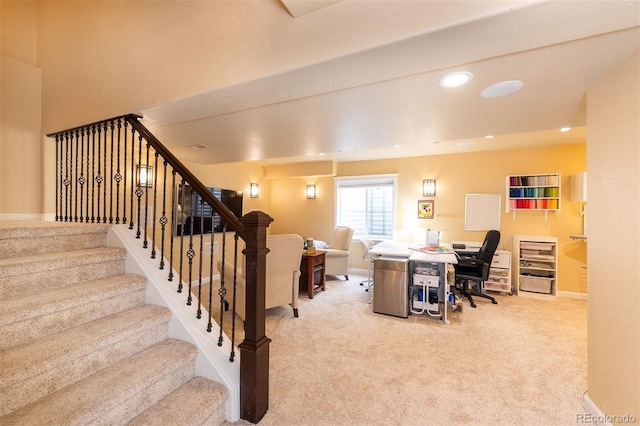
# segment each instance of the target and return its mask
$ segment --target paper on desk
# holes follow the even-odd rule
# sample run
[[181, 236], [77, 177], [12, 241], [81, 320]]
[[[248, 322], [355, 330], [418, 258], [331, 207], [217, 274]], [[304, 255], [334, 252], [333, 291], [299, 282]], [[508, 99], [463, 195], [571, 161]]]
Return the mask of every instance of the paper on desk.
[[412, 250], [419, 251], [424, 253], [435, 254], [447, 254], [452, 253], [457, 255], [457, 254], [453, 249], [448, 247], [434, 246], [424, 246], [422, 247], [408, 247]]

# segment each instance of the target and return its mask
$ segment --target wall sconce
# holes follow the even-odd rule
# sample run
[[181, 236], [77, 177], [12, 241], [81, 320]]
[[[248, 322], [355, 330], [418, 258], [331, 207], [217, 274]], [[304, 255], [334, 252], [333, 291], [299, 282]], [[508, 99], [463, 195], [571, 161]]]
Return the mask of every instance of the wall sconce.
[[432, 197], [436, 195], [436, 183], [435, 179], [425, 179], [427, 180], [423, 180], [423, 196], [428, 197]]
[[308, 186], [307, 184], [306, 195], [307, 199], [315, 199], [316, 197], [316, 186], [313, 184], [309, 184]]
[[151, 187], [153, 180], [153, 170], [152, 166], [144, 165], [137, 165], [137, 180], [138, 186], [143, 187]]
[[258, 198], [259, 194], [259, 187], [258, 183], [251, 183], [250, 186], [250, 197], [253, 198]]

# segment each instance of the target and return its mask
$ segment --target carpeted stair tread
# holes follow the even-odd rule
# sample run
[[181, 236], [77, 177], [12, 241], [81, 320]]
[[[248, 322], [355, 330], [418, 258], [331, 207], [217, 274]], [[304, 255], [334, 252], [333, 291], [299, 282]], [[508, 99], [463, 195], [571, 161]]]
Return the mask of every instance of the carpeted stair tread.
[[98, 224], [54, 222], [46, 221], [0, 221], [0, 240], [10, 239], [25, 238], [36, 236], [51, 237], [71, 235], [79, 235], [107, 233], [111, 225], [107, 224]]
[[62, 252], [40, 254], [15, 258], [0, 259], [0, 273], [3, 278], [19, 275], [44, 271], [61, 269], [73, 266], [93, 264], [97, 261], [108, 261], [122, 259], [126, 258], [126, 250], [122, 248], [106, 247], [95, 248]]
[[0, 352], [0, 389], [20, 381], [24, 381], [45, 371], [59, 367], [89, 353], [116, 343], [155, 325], [168, 322], [171, 316], [170, 311], [166, 308], [155, 305], [146, 305], [116, 314], [51, 335], [42, 338], [35, 341], [12, 347]]
[[34, 291], [41, 291], [77, 283], [82, 281], [96, 279], [125, 273], [125, 261], [127, 253], [125, 249], [119, 248], [104, 247], [56, 253], [51, 253], [13, 258], [0, 259], [0, 299], [22, 296]]
[[24, 222], [3, 222], [0, 226], [0, 259], [17, 257], [48, 253], [100, 247], [106, 245], [108, 225], [63, 223], [49, 222]]
[[123, 274], [117, 276], [88, 281], [72, 286], [57, 288], [16, 298], [0, 301], [0, 326], [11, 323], [68, 309], [79, 304], [86, 304], [112, 297], [117, 294], [124, 293], [146, 288], [147, 281], [144, 276], [133, 274]]
[[[46, 424], [56, 425], [69, 424], [118, 424], [123, 422], [122, 416], [129, 416], [125, 421], [134, 417], [162, 398], [166, 394], [157, 394], [156, 390], [171, 387], [177, 388], [188, 380], [184, 378], [186, 372], [194, 369], [197, 350], [194, 345], [177, 339], [167, 339], [160, 343], [135, 354], [122, 361], [47, 396], [40, 400], [0, 418], [0, 425], [7, 426]], [[161, 386], [166, 377], [175, 376], [180, 383]]]
[[206, 424], [219, 425], [223, 423], [225, 419], [224, 405], [228, 395], [226, 387], [214, 381], [199, 376], [192, 379], [129, 422], [127, 426], [154, 426], [177, 425], [185, 426]]
[[94, 280], [58, 288], [0, 301], [0, 350], [67, 329], [113, 314], [139, 306], [144, 305], [147, 281], [145, 277], [133, 274], [123, 274], [117, 276]]

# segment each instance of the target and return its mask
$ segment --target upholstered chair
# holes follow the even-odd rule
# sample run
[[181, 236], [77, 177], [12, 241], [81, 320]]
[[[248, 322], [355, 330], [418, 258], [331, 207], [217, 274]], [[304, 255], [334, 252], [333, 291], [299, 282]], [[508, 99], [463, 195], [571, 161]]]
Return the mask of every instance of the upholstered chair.
[[[267, 248], [270, 250], [266, 257], [266, 309], [289, 304], [293, 309], [294, 316], [298, 318], [298, 300], [300, 269], [303, 247], [303, 240], [301, 236], [293, 234], [267, 235]], [[245, 300], [246, 288], [245, 273], [246, 263], [243, 256], [242, 266], [237, 271], [237, 278], [236, 312], [241, 319], [245, 320]], [[233, 295], [231, 289], [233, 285], [234, 274], [233, 265], [227, 261], [224, 269], [225, 285], [228, 289], [225, 300], [228, 304], [232, 303]], [[218, 271], [222, 272], [222, 261], [217, 262]]]
[[335, 276], [344, 275], [346, 280], [348, 280], [348, 265], [349, 251], [354, 231], [352, 228], [339, 226], [334, 231], [333, 235], [326, 248], [322, 248], [322, 250], [326, 251], [325, 258], [325, 274]]

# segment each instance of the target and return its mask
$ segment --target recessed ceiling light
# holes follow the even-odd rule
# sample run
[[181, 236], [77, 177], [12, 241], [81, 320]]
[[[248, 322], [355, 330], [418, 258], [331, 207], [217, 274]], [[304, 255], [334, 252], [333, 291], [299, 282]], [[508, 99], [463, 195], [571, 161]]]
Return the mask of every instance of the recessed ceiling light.
[[571, 127], [564, 127], [559, 130], [562, 132], [567, 132], [571, 130]]
[[401, 147], [399, 146], [401, 145], [395, 145], [392, 147], [397, 148]]
[[488, 135], [484, 137], [487, 139], [491, 139], [495, 137], [492, 135]]
[[509, 80], [497, 83], [488, 87], [482, 91], [481, 96], [485, 98], [495, 98], [509, 95], [519, 90], [523, 87], [524, 83], [519, 80]]
[[325, 153], [321, 153], [318, 155], [323, 156], [325, 155]]
[[470, 141], [465, 141], [457, 143], [457, 146], [462, 147], [467, 147], [473, 145], [474, 143]]
[[453, 72], [442, 77], [439, 81], [439, 85], [446, 88], [457, 87], [462, 85], [466, 83], [472, 79], [473, 75], [472, 73], [465, 71], [461, 71], [457, 72]]

